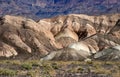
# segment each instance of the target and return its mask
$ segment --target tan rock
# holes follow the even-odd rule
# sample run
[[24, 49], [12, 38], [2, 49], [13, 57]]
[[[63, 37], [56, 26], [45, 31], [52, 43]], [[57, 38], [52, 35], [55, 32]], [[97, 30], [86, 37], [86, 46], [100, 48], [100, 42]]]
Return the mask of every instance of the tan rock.
[[24, 21], [27, 19], [25, 17], [15, 16], [6, 15], [2, 18], [4, 23], [5, 24], [9, 24], [13, 26], [18, 28], [22, 27], [23, 20]]
[[77, 41], [78, 41], [78, 37], [76, 33], [66, 28], [67, 29], [65, 29], [59, 33], [55, 36], [55, 39], [60, 39], [62, 37], [68, 37], [72, 38]]
[[[71, 14], [69, 15], [57, 16], [52, 18], [44, 19], [39, 20], [41, 21], [35, 22], [34, 20], [25, 18], [23, 17], [15, 16], [11, 16], [7, 15], [2, 18], [0, 18], [0, 41], [2, 41], [4, 43], [8, 43], [12, 48], [19, 49], [19, 50], [24, 52], [26, 51], [30, 53], [31, 51], [32, 53], [30, 54], [36, 54], [34, 53], [38, 52], [40, 53], [36, 55], [43, 56], [49, 54], [56, 54], [59, 56], [56, 58], [60, 59], [63, 54], [67, 56], [70, 55], [66, 60], [70, 60], [70, 57], [74, 60], [84, 59], [91, 55], [91, 50], [93, 54], [100, 50], [104, 50], [104, 49], [109, 47], [118, 45], [120, 44], [119, 39], [120, 41], [120, 34], [119, 27], [115, 27], [114, 29], [112, 29], [113, 27], [116, 23], [120, 17], [120, 14], [108, 15], [95, 16], [91, 16], [80, 14]], [[9, 53], [8, 51], [5, 55], [10, 54], [12, 55], [11, 51]], [[95, 34], [97, 35], [87, 38], [92, 35]], [[108, 32], [111, 31], [111, 33]], [[79, 55], [79, 56], [77, 55], [78, 53]], [[78, 57], [81, 56], [83, 57]], [[57, 52], [58, 50], [58, 54]], [[75, 54], [75, 58], [74, 56]]]
[[[40, 59], [41, 61], [52, 60], [58, 60], [61, 61], [59, 60], [65, 61], [69, 61], [78, 60], [82, 61], [80, 60], [85, 60], [87, 58], [86, 54], [87, 53], [81, 50], [81, 51], [74, 50], [76, 49], [68, 48], [64, 48], [62, 49], [61, 49], [57, 51], [52, 51], [51, 53], [44, 57]], [[82, 52], [83, 52], [83, 53], [82, 54]]]
[[72, 48], [76, 50], [81, 51], [81, 50], [85, 52], [86, 52], [86, 56], [89, 56], [93, 54], [91, 53], [96, 53], [96, 51], [90, 44], [83, 41], [78, 42], [74, 43], [73, 43], [68, 46], [68, 48]]
[[20, 37], [15, 34], [9, 32], [5, 32], [3, 38], [6, 39], [6, 40], [19, 48], [23, 49], [23, 50], [28, 52], [31, 53], [31, 48], [23, 42], [20, 38]]
[[0, 42], [0, 57], [7, 57], [16, 56], [18, 54], [14, 48], [9, 45], [2, 42]]
[[56, 39], [56, 41], [63, 46], [61, 47], [64, 48], [71, 44], [72, 43], [77, 42], [77, 41], [70, 37], [62, 37], [58, 39]]

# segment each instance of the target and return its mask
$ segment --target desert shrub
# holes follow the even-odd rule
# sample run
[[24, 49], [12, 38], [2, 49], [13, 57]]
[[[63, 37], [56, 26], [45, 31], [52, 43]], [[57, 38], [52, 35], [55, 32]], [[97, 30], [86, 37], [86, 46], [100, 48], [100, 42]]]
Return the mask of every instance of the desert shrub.
[[36, 72], [34, 71], [29, 71], [27, 74], [28, 76], [33, 77], [35, 76]]
[[9, 69], [0, 69], [0, 75], [9, 76], [15, 76], [17, 73], [17, 71]]
[[37, 62], [30, 62], [31, 65], [35, 67], [39, 67], [41, 65]]
[[57, 63], [52, 63], [51, 65], [53, 69], [59, 69], [59, 65], [58, 67]]
[[23, 63], [21, 66], [22, 68], [28, 70], [32, 69], [32, 64], [28, 63]]

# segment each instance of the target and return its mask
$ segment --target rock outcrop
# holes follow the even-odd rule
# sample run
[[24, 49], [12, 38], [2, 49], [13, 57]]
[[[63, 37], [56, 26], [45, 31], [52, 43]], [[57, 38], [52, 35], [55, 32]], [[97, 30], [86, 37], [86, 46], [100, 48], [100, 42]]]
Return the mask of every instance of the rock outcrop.
[[99, 52], [94, 55], [94, 58], [98, 60], [107, 61], [107, 60], [111, 61], [109, 60], [116, 61], [120, 61], [120, 45], [112, 47], [111, 48], [105, 49], [104, 50]]
[[[119, 28], [120, 24], [120, 14], [108, 15], [96, 16], [92, 16], [75, 14], [71, 14], [69, 15], [63, 16], [59, 16], [47, 19], [43, 19], [37, 22], [31, 19], [28, 19], [23, 17], [11, 16], [7, 15], [3, 17], [0, 18], [0, 47], [1, 51], [0, 52], [0, 56], [3, 57], [19, 56], [19, 54], [24, 55], [30, 55], [28, 56], [23, 56], [26, 57], [31, 58], [31, 56], [34, 57], [39, 57], [47, 56], [41, 59], [44, 60], [82, 60], [92, 56], [97, 53], [101, 52], [105, 52], [107, 49], [107, 48], [116, 46], [120, 44], [119, 39], [120, 41], [120, 32]], [[64, 56], [65, 58], [62, 57]]]
[[[55, 40], [52, 33], [47, 30], [46, 30], [40, 25], [34, 21], [30, 19], [27, 19], [23, 17], [10, 16], [6, 15], [7, 16], [2, 17], [0, 22], [1, 22], [0, 28], [1, 30], [0, 35], [1, 33], [0, 40], [0, 41], [5, 43], [6, 46], [7, 42], [10, 49], [10, 47], [13, 48], [15, 53], [16, 52], [17, 52], [19, 56], [19, 53], [32, 53], [39, 52], [39, 55], [44, 55], [48, 54], [49, 51], [54, 50], [58, 47], [55, 46], [57, 46], [54, 40]], [[12, 56], [12, 54], [10, 54], [8, 57]], [[12, 49], [9, 51], [11, 52]], [[2, 52], [4, 52], [3, 50]]]
[[56, 60], [61, 61], [59, 60], [65, 61], [69, 61], [78, 60], [82, 60], [80, 61], [87, 59], [88, 55], [89, 55], [88, 52], [87, 52], [83, 50], [77, 50], [73, 48], [65, 48], [55, 51], [53, 51], [45, 57], [40, 59], [41, 61], [46, 60], [44, 61], [49, 60]]
[[0, 55], [1, 57], [6, 56], [4, 57], [16, 56], [18, 54], [15, 49], [7, 44], [6, 44], [2, 42], [0, 42]]

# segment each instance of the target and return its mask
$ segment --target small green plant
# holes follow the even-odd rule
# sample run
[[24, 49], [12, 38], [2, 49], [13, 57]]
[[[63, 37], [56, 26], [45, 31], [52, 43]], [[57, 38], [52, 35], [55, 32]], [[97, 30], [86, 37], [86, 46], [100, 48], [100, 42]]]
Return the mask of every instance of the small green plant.
[[86, 63], [90, 65], [94, 64], [92, 63], [94, 62], [89, 59], [88, 59], [84, 61], [86, 62]]
[[81, 67], [80, 66], [77, 70], [79, 71], [77, 72], [81, 72], [85, 70]]
[[[42, 64], [43, 70], [43, 75], [44, 75], [48, 75], [44, 77], [52, 77], [56, 74], [55, 68], [56, 70], [57, 68], [56, 64], [57, 66], [56, 62], [54, 67], [54, 63], [51, 64], [52, 63], [46, 62]], [[53, 66], [51, 65], [53, 64]], [[43, 77], [45, 76], [41, 76]]]
[[35, 61], [30, 63], [33, 65], [31, 66], [36, 66], [37, 67], [41, 65], [37, 62]]
[[59, 65], [58, 67], [57, 63], [52, 63], [51, 65], [53, 69], [59, 69]]
[[36, 71], [30, 71], [26, 74], [29, 75], [27, 76], [34, 77], [36, 73], [34, 72]]
[[28, 70], [32, 69], [32, 64], [28, 63], [25, 63], [21, 65], [22, 68]]
[[15, 76], [17, 73], [17, 71], [8, 69], [0, 69], [0, 75], [9, 76]]
[[11, 64], [16, 65], [20, 65], [21, 63], [21, 62], [17, 60], [13, 60], [11, 63]]
[[66, 72], [72, 73], [76, 73], [83, 72], [85, 70], [81, 67], [76, 67], [68, 69], [68, 71]]

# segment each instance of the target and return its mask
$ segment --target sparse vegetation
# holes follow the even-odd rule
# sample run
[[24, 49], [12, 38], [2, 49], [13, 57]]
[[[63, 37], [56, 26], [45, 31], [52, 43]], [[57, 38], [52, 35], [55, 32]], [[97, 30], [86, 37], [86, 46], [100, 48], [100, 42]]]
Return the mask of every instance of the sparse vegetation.
[[22, 68], [28, 70], [32, 69], [32, 64], [27, 63], [23, 63], [21, 66]]
[[30, 71], [26, 74], [31, 77], [35, 77], [36, 73], [35, 71]]
[[17, 71], [9, 69], [4, 69], [0, 68], [0, 75], [7, 76], [15, 76], [17, 73]]
[[120, 75], [120, 63], [118, 62], [109, 62], [111, 61], [105, 62], [97, 61], [87, 62], [81, 61], [83, 62], [77, 61], [65, 61], [67, 62], [61, 61], [44, 61], [34, 60], [24, 61], [12, 60], [14, 61], [6, 60], [1, 60], [0, 63], [0, 76], [7, 76], [14, 77], [14, 76], [16, 77], [20, 75], [31, 77], [70, 77], [70, 75], [71, 75], [75, 76], [79, 74], [80, 76], [81, 77], [85, 77], [83, 76], [87, 74], [89, 77], [89, 73], [92, 76], [98, 77], [104, 75], [104, 77], [119, 77]]

